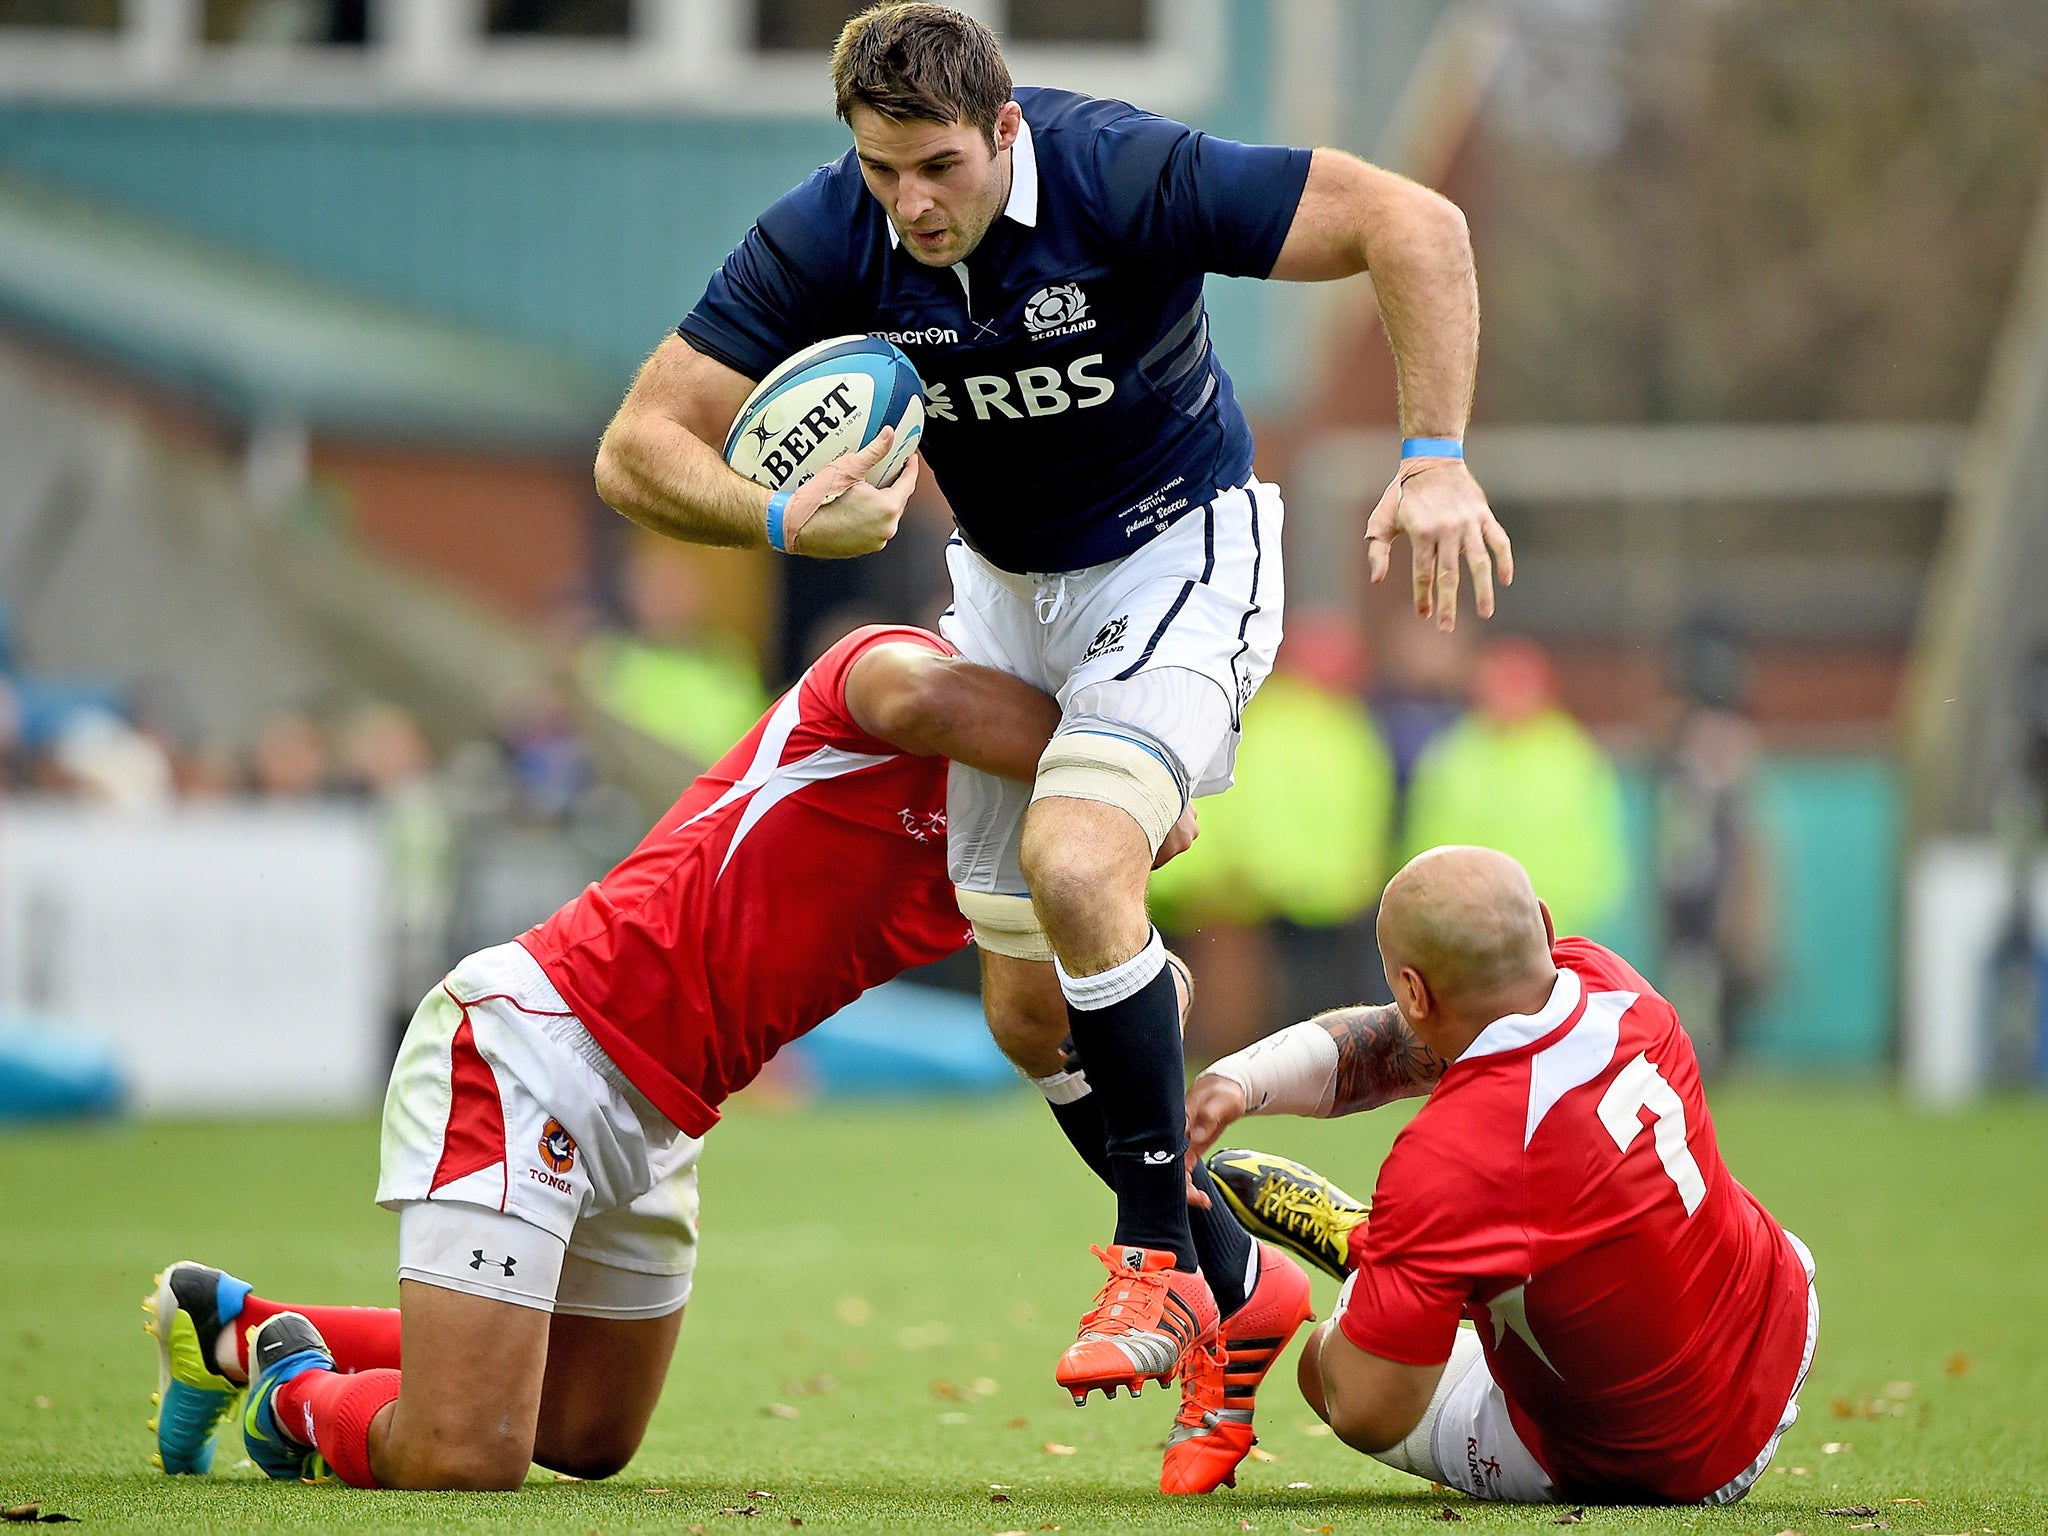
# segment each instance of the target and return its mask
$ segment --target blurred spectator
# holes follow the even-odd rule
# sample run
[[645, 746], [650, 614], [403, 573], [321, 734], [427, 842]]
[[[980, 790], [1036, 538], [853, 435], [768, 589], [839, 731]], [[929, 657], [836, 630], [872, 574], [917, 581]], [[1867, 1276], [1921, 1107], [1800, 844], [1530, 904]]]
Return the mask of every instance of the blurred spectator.
[[1373, 678], [1371, 707], [1391, 754], [1397, 787], [1405, 795], [1416, 764], [1432, 741], [1464, 717], [1471, 689], [1476, 631], [1469, 623], [1448, 634], [1414, 620], [1404, 604], [1391, 622], [1380, 626], [1380, 663]]
[[1555, 670], [1545, 651], [1525, 638], [1492, 642], [1481, 651], [1474, 679], [1473, 712], [1435, 739], [1417, 762], [1409, 788], [1405, 845], [1410, 854], [1444, 844], [1477, 844], [1505, 851], [1523, 862], [1539, 895], [1548, 903], [1560, 935], [1584, 933], [1597, 926], [1623, 894], [1627, 870], [1619, 779], [1608, 756], [1582, 727], [1559, 707]]
[[16, 691], [10, 679], [0, 672], [0, 793], [13, 793], [29, 786], [32, 769], [30, 758], [23, 736], [23, 721]]
[[253, 754], [253, 780], [256, 794], [269, 799], [302, 799], [320, 795], [330, 789], [328, 751], [318, 728], [309, 716], [295, 711], [272, 715], [260, 728]]
[[739, 740], [769, 703], [756, 665], [739, 639], [709, 630], [704, 623], [703, 576], [689, 551], [674, 552], [643, 544], [635, 548], [626, 567], [625, 596], [635, 632], [629, 636], [602, 636], [585, 643], [578, 666], [591, 697], [621, 719], [708, 765]]
[[503, 729], [513, 780], [527, 813], [549, 821], [566, 818], [595, 781], [596, 772], [589, 747], [565, 701], [551, 690], [528, 695], [513, 708]]
[[174, 782], [170, 761], [158, 744], [117, 716], [97, 709], [74, 714], [52, 747], [50, 759], [62, 785], [73, 792], [124, 810], [156, 809], [172, 803]]
[[1742, 1049], [1742, 1025], [1771, 971], [1774, 924], [1766, 854], [1756, 805], [1756, 733], [1739, 711], [1745, 680], [1744, 658], [1734, 637], [1713, 626], [1697, 626], [1682, 636], [1673, 655], [1673, 683], [1681, 701], [1657, 769], [1657, 880], [1663, 944], [1660, 987], [1684, 1016], [1704, 1070], [1711, 1071]]
[[1233, 789], [1199, 802], [1200, 836], [1194, 848], [1153, 877], [1152, 898], [1163, 925], [1188, 935], [1184, 951], [1195, 968], [1203, 1005], [1191, 1018], [1191, 1055], [1212, 1056], [1237, 1048], [1284, 1020], [1382, 993], [1369, 913], [1386, 879], [1394, 790], [1391, 756], [1358, 696], [1367, 667], [1363, 639], [1355, 623], [1342, 615], [1311, 611], [1292, 617], [1273, 675], [1247, 707]]
[[190, 801], [216, 800], [242, 794], [247, 786], [247, 779], [239, 756], [231, 744], [217, 738], [203, 742], [178, 765], [178, 787], [181, 798]]
[[431, 751], [411, 716], [393, 705], [373, 705], [359, 712], [350, 723], [344, 744], [348, 776], [372, 799], [378, 818], [385, 870], [385, 917], [390, 958], [391, 1004], [396, 1028], [401, 1032], [417, 1000], [432, 988], [456, 957], [451, 951], [455, 886], [454, 818], [432, 775]]

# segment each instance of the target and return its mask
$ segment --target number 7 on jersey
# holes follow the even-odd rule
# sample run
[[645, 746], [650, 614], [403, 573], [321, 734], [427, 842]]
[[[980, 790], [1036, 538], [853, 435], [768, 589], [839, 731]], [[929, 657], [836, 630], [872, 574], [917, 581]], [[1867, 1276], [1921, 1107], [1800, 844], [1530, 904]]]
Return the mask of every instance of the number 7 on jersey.
[[1683, 1102], [1653, 1062], [1640, 1052], [1614, 1079], [1597, 1108], [1597, 1114], [1624, 1155], [1644, 1128], [1640, 1112], [1647, 1108], [1655, 1119], [1654, 1146], [1690, 1217], [1704, 1199], [1706, 1191], [1703, 1176], [1687, 1145], [1687, 1131]]

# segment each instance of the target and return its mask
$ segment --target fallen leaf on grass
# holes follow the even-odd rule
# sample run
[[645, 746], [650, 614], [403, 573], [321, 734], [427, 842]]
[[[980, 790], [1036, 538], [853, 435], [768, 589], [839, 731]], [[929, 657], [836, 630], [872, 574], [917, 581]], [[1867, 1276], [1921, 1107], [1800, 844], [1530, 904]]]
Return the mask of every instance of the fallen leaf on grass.
[[1254, 1446], [1248, 1452], [1250, 1458], [1256, 1461], [1267, 1463], [1275, 1462], [1279, 1459], [1277, 1455]]
[[705, 1527], [700, 1524], [692, 1524], [685, 1528], [687, 1536], [705, 1536]]
[[773, 1500], [774, 1496], [769, 1490], [750, 1490], [745, 1494], [749, 1500]]
[[1010, 1430], [1021, 1430], [1029, 1427], [1029, 1419], [1021, 1417], [1008, 1420], [1003, 1427]]
[[839, 1321], [849, 1326], [862, 1326], [872, 1319], [873, 1311], [872, 1304], [865, 1298], [858, 1295], [847, 1295], [840, 1298], [834, 1303], [834, 1311]]
[[1834, 1455], [1851, 1450], [1851, 1445], [1847, 1442], [1826, 1442], [1821, 1447], [1822, 1453], [1826, 1455]]
[[1951, 1376], [1958, 1377], [1966, 1374], [1972, 1369], [1972, 1360], [1967, 1354], [1955, 1353], [1947, 1357], [1944, 1363], [1944, 1371]]
[[1449, 1506], [1445, 1504], [1430, 1518], [1439, 1522], [1461, 1522], [1466, 1518]]
[[1312, 1437], [1326, 1437], [1334, 1434], [1329, 1425], [1321, 1423], [1310, 1423], [1299, 1426], [1302, 1434]]
[[1905, 1400], [1913, 1397], [1917, 1389], [1917, 1384], [1907, 1379], [1885, 1383], [1884, 1396], [1896, 1400]]
[[993, 1504], [1005, 1504], [1013, 1502], [1008, 1494], [999, 1492], [990, 1493], [990, 1502]]
[[1886, 1530], [1890, 1528], [1887, 1522], [1879, 1520], [1872, 1520], [1852, 1524], [1846, 1529], [1855, 1530]]
[[801, 1527], [804, 1523], [800, 1517], [793, 1516], [789, 1517], [790, 1527]]
[[1286, 1485], [1289, 1490], [1307, 1490], [1312, 1489], [1313, 1484], [1306, 1481], [1294, 1481]]
[[752, 1517], [758, 1515], [758, 1509], [752, 1505], [721, 1508], [717, 1513], [722, 1516], [729, 1516]]
[[1917, 1506], [1924, 1505], [1924, 1501], [1916, 1497], [1898, 1497], [1889, 1501], [1895, 1505], [1912, 1505]]
[[25, 1504], [6, 1508], [0, 1511], [0, 1520], [12, 1522], [31, 1522], [38, 1519], [40, 1512], [40, 1502], [32, 1502]]
[[840, 1383], [836, 1377], [828, 1373], [819, 1373], [801, 1381], [789, 1381], [784, 1383], [785, 1393], [790, 1396], [816, 1396], [828, 1394], [838, 1390]]
[[952, 1411], [940, 1415], [938, 1421], [941, 1425], [954, 1426], [964, 1425], [971, 1422], [971, 1415], [957, 1411]]
[[783, 1420], [792, 1420], [799, 1417], [799, 1410], [792, 1405], [777, 1402], [766, 1405], [762, 1411], [766, 1416]]
[[1795, 1465], [1789, 1469], [1792, 1476], [1805, 1476], [1810, 1475], [1810, 1468]]
[[644, 1493], [650, 1495], [666, 1495], [673, 1491], [666, 1487], [649, 1487], [642, 1490]]
[[1070, 1445], [1066, 1445], [1055, 1442], [1047, 1442], [1042, 1447], [1043, 1452], [1050, 1455], [1063, 1456], [1071, 1456], [1076, 1454], [1076, 1448]]
[[1581, 1523], [1585, 1520], [1585, 1510], [1581, 1507], [1576, 1507], [1556, 1517], [1553, 1523], [1560, 1525], [1569, 1525]]
[[1825, 1516], [1849, 1518], [1863, 1518], [1876, 1516], [1880, 1511], [1872, 1506], [1861, 1504], [1822, 1509], [1820, 1513]]

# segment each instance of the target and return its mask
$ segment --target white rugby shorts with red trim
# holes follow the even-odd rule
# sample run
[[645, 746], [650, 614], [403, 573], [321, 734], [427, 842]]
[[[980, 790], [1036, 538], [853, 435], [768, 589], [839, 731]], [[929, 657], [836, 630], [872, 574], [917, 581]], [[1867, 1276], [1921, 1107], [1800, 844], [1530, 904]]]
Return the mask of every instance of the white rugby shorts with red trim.
[[702, 1142], [683, 1134], [632, 1085], [601, 1050], [523, 946], [510, 942], [468, 956], [422, 1001], [408, 1029], [393, 1071], [384, 1109], [378, 1203], [397, 1210], [415, 1202], [453, 1202], [514, 1216], [558, 1240], [572, 1257], [646, 1275], [681, 1276], [693, 1269], [696, 1246], [696, 1164]]

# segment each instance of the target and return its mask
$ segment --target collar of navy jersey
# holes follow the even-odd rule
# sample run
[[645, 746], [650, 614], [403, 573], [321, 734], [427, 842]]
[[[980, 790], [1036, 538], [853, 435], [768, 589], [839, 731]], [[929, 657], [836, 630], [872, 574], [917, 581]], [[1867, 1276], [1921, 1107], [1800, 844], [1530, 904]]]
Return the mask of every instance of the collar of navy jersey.
[[1511, 1051], [1536, 1042], [1565, 1022], [1579, 1009], [1583, 994], [1582, 983], [1575, 971], [1560, 966], [1549, 998], [1543, 1008], [1536, 1013], [1506, 1015], [1490, 1023], [1455, 1060], [1454, 1064]]
[[[1011, 187], [1002, 216], [1027, 227], [1035, 227], [1038, 209], [1039, 177], [1029, 120], [1020, 119], [1019, 134], [1012, 148]], [[885, 225], [891, 249], [900, 247], [900, 237], [893, 223], [885, 216]]]

